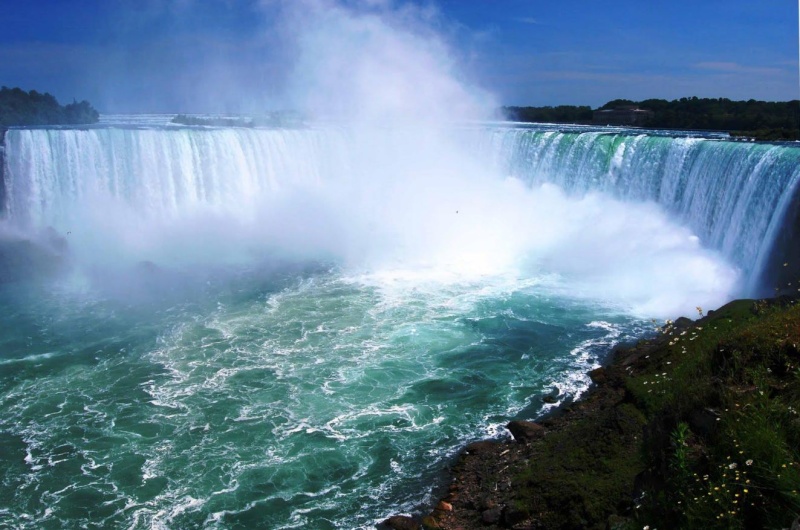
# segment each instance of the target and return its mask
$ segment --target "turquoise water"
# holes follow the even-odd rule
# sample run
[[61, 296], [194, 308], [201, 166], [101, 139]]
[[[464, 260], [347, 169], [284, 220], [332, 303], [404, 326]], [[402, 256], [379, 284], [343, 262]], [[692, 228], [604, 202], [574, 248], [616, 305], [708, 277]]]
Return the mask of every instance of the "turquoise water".
[[65, 264], [56, 275], [19, 274], [28, 280], [0, 283], [0, 528], [191, 528], [368, 528], [392, 514], [418, 511], [431, 505], [449, 462], [471, 440], [507, 435], [503, 427], [511, 418], [534, 418], [550, 409], [541, 398], [550, 393], [561, 401], [576, 398], [589, 386], [588, 374], [615, 344], [653, 332], [653, 320], [696, 314], [695, 307], [714, 308], [753, 286], [800, 175], [800, 151], [786, 146], [755, 146], [705, 138], [673, 138], [621, 130], [531, 128], [490, 125], [436, 129], [328, 125], [298, 129], [173, 128], [136, 122], [88, 129], [12, 129], [6, 135], [4, 219], [0, 226], [0, 250], [23, 239]]
[[466, 441], [499, 434], [510, 416], [533, 416], [544, 409], [538, 397], [555, 389], [572, 396], [586, 387], [586, 373], [617, 341], [639, 335], [648, 324], [622, 314], [617, 310], [565, 297], [556, 281], [487, 278], [479, 283], [452, 284], [349, 274], [335, 268], [307, 265], [300, 267], [227, 271], [179, 281], [162, 271], [137, 279], [135, 299], [112, 291], [90, 292], [72, 279], [49, 284], [7, 286], [2, 295], [3, 354], [0, 375], [0, 526], [15, 528], [348, 528], [367, 527], [395, 512], [411, 511], [427, 502], [448, 461]]

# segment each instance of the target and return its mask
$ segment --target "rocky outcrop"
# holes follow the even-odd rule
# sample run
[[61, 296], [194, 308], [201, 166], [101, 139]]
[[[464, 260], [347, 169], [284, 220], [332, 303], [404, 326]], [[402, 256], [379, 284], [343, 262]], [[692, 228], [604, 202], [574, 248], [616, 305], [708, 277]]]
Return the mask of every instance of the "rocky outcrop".
[[506, 428], [507, 428], [515, 440], [520, 443], [527, 443], [542, 437], [545, 432], [545, 428], [538, 424], [533, 422], [520, 420], [514, 420], [507, 424]]
[[779, 231], [773, 243], [771, 252], [763, 269], [761, 278], [759, 283], [765, 288], [764, 296], [781, 295], [785, 294], [796, 295], [800, 286], [800, 184], [798, 184], [790, 201], [786, 208], [786, 212]]
[[384, 521], [381, 526], [385, 529], [398, 530], [418, 530], [420, 527], [419, 523], [412, 517], [403, 515], [395, 515]]
[[[452, 468], [452, 480], [443, 499], [422, 521], [426, 528], [473, 530], [492, 528], [529, 529], [593, 528], [597, 530], [652, 527], [754, 528], [791, 527], [796, 519], [800, 485], [800, 457], [792, 457], [800, 443], [797, 415], [800, 399], [795, 382], [800, 364], [800, 305], [795, 297], [778, 299], [734, 301], [696, 321], [682, 320], [666, 326], [658, 336], [612, 352], [609, 364], [590, 373], [595, 386], [579, 401], [560, 407], [557, 412], [535, 422], [515, 420], [508, 424], [514, 440], [479, 441], [468, 445]], [[786, 482], [781, 491], [772, 486], [777, 477]]]
[[35, 236], [27, 236], [11, 233], [0, 233], [0, 283], [14, 282], [33, 278], [50, 276], [63, 270], [67, 265], [68, 246], [65, 239], [50, 228]]

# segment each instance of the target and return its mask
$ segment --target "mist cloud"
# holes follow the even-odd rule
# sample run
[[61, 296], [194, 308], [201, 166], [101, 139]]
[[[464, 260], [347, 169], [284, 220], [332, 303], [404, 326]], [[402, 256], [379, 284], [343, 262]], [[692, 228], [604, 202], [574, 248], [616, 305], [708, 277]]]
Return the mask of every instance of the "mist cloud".
[[293, 3], [284, 13], [288, 31], [292, 35], [297, 57], [290, 75], [288, 98], [294, 106], [320, 116], [375, 122], [439, 122], [449, 119], [478, 119], [488, 117], [496, 104], [488, 94], [466, 83], [453, 51], [437, 32], [438, 14], [434, 9], [402, 4], [398, 7], [388, 1], [355, 2], [349, 7], [343, 3], [320, 0]]

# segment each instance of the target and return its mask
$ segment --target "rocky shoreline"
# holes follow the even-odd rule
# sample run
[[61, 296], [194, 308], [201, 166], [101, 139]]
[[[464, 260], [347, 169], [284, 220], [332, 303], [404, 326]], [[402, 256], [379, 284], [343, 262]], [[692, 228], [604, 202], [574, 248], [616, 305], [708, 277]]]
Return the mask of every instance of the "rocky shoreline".
[[[418, 517], [395, 516], [386, 520], [381, 526], [398, 530], [511, 528], [516, 530], [562, 528], [632, 529], [685, 527], [764, 528], [778, 520], [781, 527], [800, 526], [800, 465], [797, 453], [800, 439], [800, 421], [792, 416], [793, 400], [800, 402], [800, 390], [791, 390], [790, 382], [800, 382], [800, 313], [794, 299], [737, 300], [695, 321], [684, 318], [665, 324], [658, 336], [612, 351], [605, 366], [590, 373], [594, 384], [581, 400], [563, 406], [537, 422], [513, 421], [507, 426], [514, 440], [474, 442], [466, 447], [453, 466], [448, 491], [431, 513]], [[785, 424], [776, 430], [783, 438], [765, 449], [758, 430], [737, 433], [742, 421], [758, 421], [744, 413], [744, 403], [770, 411], [790, 411]], [[734, 486], [727, 475], [754, 462], [743, 457], [760, 454], [759, 475], [744, 480], [739, 474]], [[746, 486], [757, 479], [762, 481], [758, 495], [749, 494]], [[741, 459], [731, 461], [731, 438]], [[745, 506], [746, 496], [755, 501]]]
[[432, 512], [420, 518], [397, 516], [386, 521], [385, 527], [400, 530], [423, 528], [459, 529], [466, 530], [492, 528], [543, 528], [523, 510], [517, 509], [514, 476], [521, 471], [522, 464], [539, 455], [544, 438], [567, 429], [578, 420], [603, 411], [610, 411], [625, 398], [620, 378], [624, 376], [625, 366], [642, 358], [647, 344], [644, 340], [629, 350], [617, 349], [612, 353], [606, 366], [590, 373], [594, 384], [580, 400], [562, 406], [535, 422], [516, 420], [506, 426], [514, 438], [509, 440], [487, 440], [475, 442], [466, 446], [451, 469], [452, 479], [447, 493]]

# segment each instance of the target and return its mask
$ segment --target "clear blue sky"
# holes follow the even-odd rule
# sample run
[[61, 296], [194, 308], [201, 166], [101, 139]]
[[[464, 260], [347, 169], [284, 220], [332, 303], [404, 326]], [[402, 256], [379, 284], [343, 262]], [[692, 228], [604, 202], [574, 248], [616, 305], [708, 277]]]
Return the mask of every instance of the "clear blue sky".
[[[793, 0], [416, 0], [410, 3], [427, 8], [428, 22], [448, 42], [466, 78], [494, 94], [499, 103], [509, 105], [580, 104], [598, 106], [611, 99], [675, 98], [688, 96], [775, 100], [800, 99], [798, 79], [798, 4]], [[298, 0], [9, 0], [0, 0], [0, 84], [50, 92], [62, 102], [86, 98], [103, 112], [233, 112], [282, 107], [285, 103], [286, 77], [293, 60], [281, 14], [287, 4]], [[353, 11], [401, 10], [408, 2], [385, 0], [340, 0]], [[305, 0], [308, 8], [334, 0]]]

